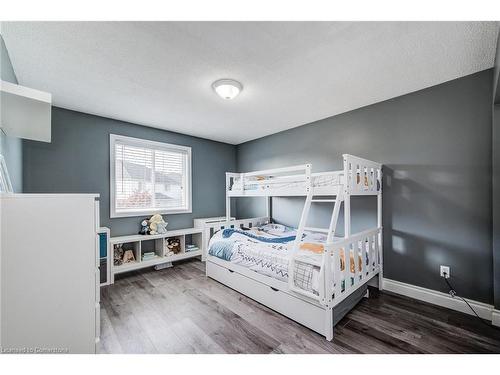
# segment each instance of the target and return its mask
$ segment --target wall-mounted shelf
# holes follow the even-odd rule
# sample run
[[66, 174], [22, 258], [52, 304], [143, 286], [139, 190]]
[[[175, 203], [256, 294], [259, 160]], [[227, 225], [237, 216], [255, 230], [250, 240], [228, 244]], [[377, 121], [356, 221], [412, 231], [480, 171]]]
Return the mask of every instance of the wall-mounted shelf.
[[8, 82], [4, 81], [0, 81], [0, 99], [1, 103], [0, 126], [5, 133], [9, 136], [47, 142], [51, 142], [51, 117], [52, 95], [48, 93]]
[[[113, 255], [117, 244], [121, 244], [124, 250], [133, 250], [135, 261], [118, 265], [111, 264], [111, 283], [114, 283], [114, 275], [161, 264], [174, 262], [180, 260], [195, 257], [202, 256], [203, 232], [203, 228], [189, 228], [184, 229], [168, 231], [164, 234], [150, 235], [137, 235], [114, 237], [110, 238], [110, 246]], [[172, 255], [168, 255], [167, 242], [167, 238], [179, 238], [181, 244], [181, 248], [179, 253]], [[154, 252], [156, 256], [151, 259], [142, 259], [145, 252]], [[187, 249], [187, 245], [194, 245], [194, 250]]]

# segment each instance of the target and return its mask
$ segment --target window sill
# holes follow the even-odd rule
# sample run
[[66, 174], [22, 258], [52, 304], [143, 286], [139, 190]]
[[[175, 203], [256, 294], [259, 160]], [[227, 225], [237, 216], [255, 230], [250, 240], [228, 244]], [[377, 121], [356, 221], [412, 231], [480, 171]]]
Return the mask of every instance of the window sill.
[[167, 215], [178, 214], [188, 214], [192, 213], [192, 209], [191, 208], [187, 209], [183, 209], [165, 210], [166, 209], [154, 210], [135, 211], [127, 212], [113, 212], [110, 214], [110, 218], [117, 218], [134, 217], [138, 217], [151, 216], [155, 214]]

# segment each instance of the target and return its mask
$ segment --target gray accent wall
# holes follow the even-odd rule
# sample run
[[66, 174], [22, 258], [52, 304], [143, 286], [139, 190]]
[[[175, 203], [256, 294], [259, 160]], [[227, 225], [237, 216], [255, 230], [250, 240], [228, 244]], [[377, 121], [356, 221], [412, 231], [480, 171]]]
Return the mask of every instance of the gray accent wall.
[[[22, 192], [22, 140], [18, 138], [6, 136], [0, 129], [0, 153], [4, 156], [7, 166], [13, 187], [15, 192]], [[6, 46], [1, 35], [0, 36], [0, 71], [1, 79], [5, 81], [17, 84], [18, 82], [11, 63]]]
[[[496, 53], [495, 55], [494, 74], [493, 80], [494, 84], [494, 98], [495, 98], [494, 102], [496, 103], [500, 103], [500, 33], [497, 38]], [[497, 22], [499, 26], [500, 28], [500, 22]]]
[[492, 138], [493, 150], [493, 185], [492, 189], [493, 209], [493, 256], [494, 278], [494, 304], [496, 309], [500, 310], [500, 103], [494, 105], [493, 118], [493, 134]]
[[495, 93], [495, 99], [493, 105], [492, 140], [492, 177], [493, 181], [492, 188], [493, 212], [493, 244], [492, 248], [493, 254], [494, 280], [494, 304], [496, 309], [500, 309], [500, 35], [497, 44], [494, 72], [493, 89]]
[[[492, 69], [416, 92], [239, 145], [237, 149], [237, 168], [240, 172], [312, 162], [314, 172], [342, 169], [341, 154], [348, 153], [384, 163], [383, 201], [384, 251], [384, 276], [391, 279], [447, 293], [447, 287], [439, 275], [439, 265], [450, 265], [453, 284], [461, 296], [488, 303], [493, 303], [492, 231], [491, 195], [492, 183], [491, 105], [493, 97], [492, 87], [493, 73]], [[375, 224], [375, 197], [353, 198], [353, 231], [358, 231]], [[275, 198], [273, 202], [273, 216], [277, 221], [291, 225], [297, 225], [304, 199]], [[264, 203], [240, 198], [237, 203], [238, 217], [246, 217], [264, 214]], [[318, 207], [313, 213], [312, 226], [327, 226], [331, 211], [331, 207]]]
[[[225, 214], [225, 171], [235, 171], [235, 146], [157, 129], [146, 127], [64, 109], [53, 107], [52, 116], [52, 142], [48, 143], [24, 140], [24, 192], [29, 193], [99, 193], [101, 225], [110, 227], [112, 236], [135, 234], [139, 231], [139, 222], [145, 217], [110, 218], [110, 205], [109, 134], [116, 134], [192, 147], [192, 214], [181, 214], [165, 215], [169, 229], [192, 227], [192, 218], [218, 216]], [[65, 225], [71, 225], [71, 218], [61, 218], [61, 223], [54, 223], [54, 231], [63, 230]]]

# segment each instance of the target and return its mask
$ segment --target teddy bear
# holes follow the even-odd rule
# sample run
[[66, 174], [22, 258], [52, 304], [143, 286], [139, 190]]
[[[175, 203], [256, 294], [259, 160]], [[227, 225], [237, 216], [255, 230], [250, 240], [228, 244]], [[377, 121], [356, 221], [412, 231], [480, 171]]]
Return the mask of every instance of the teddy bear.
[[169, 224], [164, 221], [162, 216], [159, 214], [154, 214], [149, 220], [149, 221], [150, 234], [161, 234], [166, 233], [166, 226]]
[[162, 216], [158, 214], [154, 214], [150, 219], [144, 219], [141, 223], [141, 228], [138, 234], [145, 235], [163, 234], [167, 232], [166, 228], [168, 223], [164, 221]]
[[180, 239], [175, 237], [173, 237], [167, 239], [167, 243], [166, 245], [168, 254], [173, 253], [170, 255], [177, 254], [181, 251], [181, 246]]

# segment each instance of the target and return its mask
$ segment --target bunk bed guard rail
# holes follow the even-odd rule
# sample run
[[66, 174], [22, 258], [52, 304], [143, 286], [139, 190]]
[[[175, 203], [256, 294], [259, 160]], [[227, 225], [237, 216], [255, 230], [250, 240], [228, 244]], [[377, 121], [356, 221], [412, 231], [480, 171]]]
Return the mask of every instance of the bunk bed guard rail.
[[[275, 178], [280, 177], [280, 182], [286, 182], [290, 183], [295, 182], [305, 182], [307, 188], [311, 188], [311, 171], [312, 169], [311, 164], [302, 164], [293, 166], [256, 171], [245, 173], [238, 173], [226, 172], [226, 193], [231, 191], [237, 193], [243, 193], [244, 191], [245, 183], [251, 179], [251, 183], [257, 185], [264, 185], [276, 182]], [[240, 189], [235, 189], [234, 186], [236, 181], [240, 181], [239, 185]]]
[[382, 164], [355, 156], [348, 154], [343, 154], [343, 161], [345, 192], [351, 195], [372, 195], [381, 193], [382, 188], [381, 184], [382, 178]]
[[337, 304], [349, 295], [361, 285], [369, 281], [371, 278], [379, 273], [382, 256], [381, 232], [383, 228], [374, 228], [357, 233], [345, 239], [326, 244], [324, 247], [324, 252], [320, 263], [313, 262], [307, 259], [295, 259], [293, 263], [300, 263], [309, 264], [319, 268], [319, 293], [317, 294], [302, 289], [296, 284], [295, 280], [290, 278], [288, 283], [290, 290], [297, 293], [318, 301], [323, 305], [330, 307]]

